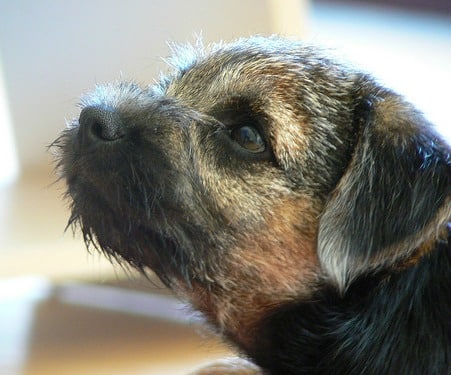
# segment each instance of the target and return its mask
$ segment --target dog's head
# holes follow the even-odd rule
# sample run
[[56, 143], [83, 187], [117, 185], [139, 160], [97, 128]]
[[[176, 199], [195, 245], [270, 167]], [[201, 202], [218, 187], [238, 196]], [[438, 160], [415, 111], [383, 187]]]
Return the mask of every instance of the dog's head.
[[415, 262], [445, 230], [450, 218], [450, 149], [421, 115], [398, 95], [378, 85], [367, 75], [328, 59], [323, 52], [299, 43], [279, 39], [254, 38], [203, 50], [183, 48], [169, 61], [174, 69], [155, 86], [143, 88], [131, 83], [118, 83], [101, 86], [83, 99], [81, 116], [60, 138], [61, 154], [60, 164], [72, 204], [72, 222], [80, 224], [84, 237], [107, 253], [143, 270], [151, 268], [170, 286], [182, 292], [214, 322], [246, 346], [247, 337], [238, 337], [244, 326], [247, 335], [262, 317], [284, 304], [309, 298], [314, 290], [326, 284], [344, 292], [353, 279], [363, 274]]

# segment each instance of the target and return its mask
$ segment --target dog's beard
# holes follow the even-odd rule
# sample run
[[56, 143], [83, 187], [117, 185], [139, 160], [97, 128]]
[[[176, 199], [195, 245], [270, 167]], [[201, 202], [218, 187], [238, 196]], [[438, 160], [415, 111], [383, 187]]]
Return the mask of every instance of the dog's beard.
[[212, 233], [206, 231], [196, 218], [195, 210], [186, 206], [185, 201], [192, 201], [191, 197], [185, 197], [180, 186], [186, 184], [183, 173], [175, 171], [174, 167], [155, 146], [131, 150], [121, 144], [81, 151], [76, 128], [65, 132], [53, 145], [59, 155], [58, 167], [62, 178], [66, 180], [68, 186], [67, 195], [71, 205], [71, 214], [68, 226], [81, 229], [84, 240], [88, 248], [100, 250], [110, 259], [123, 264], [127, 264], [145, 273], [151, 270], [157, 274], [163, 282], [169, 286], [176, 280], [181, 280], [188, 285], [193, 281], [215, 271], [208, 270], [211, 264], [217, 263], [208, 261], [211, 256]]

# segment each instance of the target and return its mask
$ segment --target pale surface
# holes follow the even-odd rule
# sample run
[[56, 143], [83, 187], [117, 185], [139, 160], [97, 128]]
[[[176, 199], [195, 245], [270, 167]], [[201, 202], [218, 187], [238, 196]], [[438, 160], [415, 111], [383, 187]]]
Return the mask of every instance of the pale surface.
[[212, 337], [195, 324], [184, 324], [159, 318], [153, 318], [142, 315], [129, 314], [67, 303], [58, 289], [52, 289], [45, 298], [39, 290], [38, 279], [34, 289], [29, 287], [29, 293], [18, 296], [0, 299], [0, 375], [76, 375], [151, 374], [178, 375], [187, 374], [199, 366], [210, 361], [231, 354], [223, 347]]

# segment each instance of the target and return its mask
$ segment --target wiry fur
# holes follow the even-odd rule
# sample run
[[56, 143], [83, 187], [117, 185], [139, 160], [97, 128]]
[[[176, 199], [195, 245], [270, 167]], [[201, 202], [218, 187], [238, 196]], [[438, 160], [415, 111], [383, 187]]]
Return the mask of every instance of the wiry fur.
[[[449, 367], [451, 323], [449, 222], [451, 218], [450, 187], [451, 168], [450, 148], [417, 111], [397, 94], [378, 85], [369, 75], [329, 59], [324, 52], [298, 42], [275, 38], [251, 38], [224, 45], [181, 49], [168, 61], [173, 69], [154, 86], [144, 88], [132, 83], [121, 82], [100, 86], [82, 99], [82, 115], [55, 143], [61, 154], [59, 163], [72, 204], [71, 223], [79, 225], [86, 240], [109, 255], [145, 271], [151, 269], [170, 287], [190, 301], [222, 335], [259, 366], [230, 365], [227, 373], [309, 374], [446, 374]], [[242, 125], [257, 129], [266, 147], [256, 154], [240, 146], [230, 134]], [[224, 364], [207, 368], [202, 374], [226, 373]]]

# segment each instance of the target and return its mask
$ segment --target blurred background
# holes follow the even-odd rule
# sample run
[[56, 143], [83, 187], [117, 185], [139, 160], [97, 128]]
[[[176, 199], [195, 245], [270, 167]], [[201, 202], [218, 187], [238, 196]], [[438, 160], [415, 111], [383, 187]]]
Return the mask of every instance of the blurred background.
[[77, 103], [81, 94], [91, 89], [97, 83], [129, 78], [144, 84], [152, 83], [165, 68], [162, 58], [169, 54], [168, 42], [193, 42], [200, 33], [205, 42], [224, 40], [255, 34], [283, 34], [333, 48], [335, 53], [353, 62], [405, 96], [419, 107], [447, 138], [451, 139], [449, 116], [451, 77], [451, 2], [447, 0], [342, 0], [189, 0], [64, 0], [0, 0], [0, 374], [52, 375], [57, 374], [185, 374], [203, 362], [229, 354], [229, 349], [220, 345], [212, 335], [199, 328], [196, 317], [155, 281], [143, 280], [133, 272], [111, 264], [99, 255], [87, 253], [79, 235], [64, 231], [69, 213], [62, 196], [65, 187], [56, 180], [47, 147], [65, 127], [65, 121], [78, 116]]

